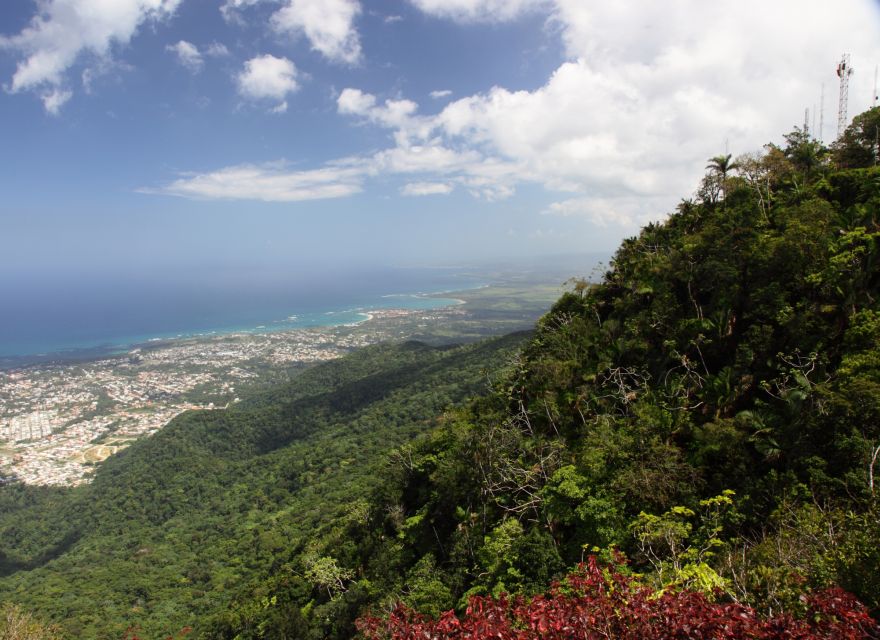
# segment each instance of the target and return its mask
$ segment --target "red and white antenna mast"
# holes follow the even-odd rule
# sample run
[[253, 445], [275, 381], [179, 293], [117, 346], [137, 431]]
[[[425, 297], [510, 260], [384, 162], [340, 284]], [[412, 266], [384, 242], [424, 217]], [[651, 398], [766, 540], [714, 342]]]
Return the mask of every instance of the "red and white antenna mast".
[[839, 139], [843, 134], [847, 126], [848, 120], [847, 116], [848, 106], [848, 93], [849, 77], [853, 72], [850, 59], [850, 54], [843, 54], [842, 58], [837, 68], [837, 74], [840, 79], [839, 104], [838, 113], [838, 125], [837, 138]]

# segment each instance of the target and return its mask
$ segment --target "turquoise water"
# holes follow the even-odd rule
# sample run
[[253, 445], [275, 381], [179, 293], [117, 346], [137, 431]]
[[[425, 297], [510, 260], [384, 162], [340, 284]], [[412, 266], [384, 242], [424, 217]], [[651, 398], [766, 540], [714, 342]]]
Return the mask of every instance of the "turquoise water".
[[262, 333], [311, 327], [344, 325], [365, 321], [368, 310], [398, 308], [426, 311], [458, 303], [443, 293], [485, 286], [487, 278], [445, 270], [389, 269], [379, 272], [345, 274], [317, 282], [313, 274], [299, 279], [256, 280], [252, 282], [214, 280], [209, 282], [149, 283], [128, 281], [52, 283], [0, 291], [4, 303], [0, 319], [0, 368], [61, 359], [92, 358], [120, 352], [138, 344], [197, 336], [243, 332]]
[[130, 337], [122, 342], [120, 346], [126, 346], [166, 340], [238, 333], [258, 334], [316, 327], [329, 327], [359, 324], [368, 320], [370, 311], [386, 309], [431, 310], [462, 304], [460, 299], [437, 297], [419, 294], [383, 295], [382, 300], [371, 306], [337, 311], [314, 312], [291, 315], [283, 319], [271, 321], [270, 323], [252, 326], [234, 326], [185, 334], [177, 333], [169, 333], [161, 335], [143, 335]]

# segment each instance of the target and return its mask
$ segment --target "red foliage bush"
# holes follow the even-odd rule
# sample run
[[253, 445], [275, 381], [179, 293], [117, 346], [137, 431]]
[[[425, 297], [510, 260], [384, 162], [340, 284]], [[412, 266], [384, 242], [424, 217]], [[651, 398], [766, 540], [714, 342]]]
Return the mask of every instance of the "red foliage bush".
[[868, 614], [866, 608], [851, 595], [836, 587], [804, 596], [807, 614], [799, 620], [787, 614], [761, 619], [753, 608], [735, 603], [710, 602], [702, 593], [687, 591], [667, 592], [660, 594], [609, 568], [602, 568], [592, 557], [561, 583], [554, 583], [549, 594], [528, 599], [521, 597], [472, 597], [463, 618], [448, 610], [437, 621], [418, 614], [399, 604], [388, 618], [362, 617], [356, 625], [366, 640], [481, 640], [491, 638], [501, 640], [637, 639], [682, 640], [721, 640], [746, 638], [760, 640], [857, 640], [880, 637], [880, 628]]

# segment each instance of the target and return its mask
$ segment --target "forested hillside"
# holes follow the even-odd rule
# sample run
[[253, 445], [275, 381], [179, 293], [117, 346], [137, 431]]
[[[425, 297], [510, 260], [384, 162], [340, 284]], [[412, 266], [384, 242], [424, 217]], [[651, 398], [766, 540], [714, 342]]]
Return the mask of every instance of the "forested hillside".
[[857, 595], [876, 615], [880, 609], [880, 464], [880, 176], [873, 139], [880, 108], [858, 116], [842, 141], [830, 151], [798, 129], [759, 155], [713, 157], [695, 198], [683, 201], [673, 215], [622, 244], [600, 283], [576, 282], [541, 321], [502, 390], [456, 413], [406, 457], [373, 507], [374, 537], [362, 554], [373, 575], [385, 575], [406, 604], [429, 613], [464, 605], [469, 594], [542, 593], [554, 578], [592, 553], [615, 563], [613, 548], [623, 552], [645, 583], [657, 589], [687, 589], [751, 606], [763, 614], [803, 613], [805, 592], [837, 584]]
[[3, 548], [0, 596], [60, 625], [72, 637], [118, 637], [136, 623], [148, 639], [192, 625], [196, 638], [352, 638], [355, 620], [370, 611], [381, 617], [398, 601], [429, 615], [464, 606], [471, 595], [537, 594], [592, 554], [628, 577], [663, 593], [694, 592], [716, 602], [751, 608], [760, 616], [805, 615], [809, 592], [837, 584], [880, 613], [880, 401], [880, 174], [872, 141], [880, 109], [858, 116], [846, 137], [831, 151], [798, 130], [756, 155], [713, 158], [694, 198], [683, 201], [672, 215], [623, 243], [599, 282], [576, 281], [539, 323], [533, 335], [440, 350], [414, 344], [376, 348], [310, 371], [291, 384], [229, 411], [188, 414], [104, 465], [91, 486], [69, 492], [4, 487], [0, 523]]
[[289, 383], [224, 411], [191, 412], [178, 417], [162, 431], [105, 462], [90, 485], [70, 490], [9, 486], [0, 489], [0, 601], [15, 602], [41, 619], [58, 623], [67, 638], [121, 638], [129, 626], [136, 626], [141, 638], [160, 638], [191, 625], [203, 633], [234, 598], [259, 597], [257, 608], [264, 616], [275, 616], [275, 584], [289, 584], [304, 604], [315, 598], [315, 620], [337, 618], [325, 582], [334, 571], [347, 576], [348, 567], [336, 568], [324, 558], [327, 546], [345, 547], [338, 531], [363, 518], [388, 450], [431, 428], [446, 407], [482, 392], [522, 343], [522, 334], [465, 347], [432, 348], [416, 343], [367, 348], [347, 358], [313, 368]]

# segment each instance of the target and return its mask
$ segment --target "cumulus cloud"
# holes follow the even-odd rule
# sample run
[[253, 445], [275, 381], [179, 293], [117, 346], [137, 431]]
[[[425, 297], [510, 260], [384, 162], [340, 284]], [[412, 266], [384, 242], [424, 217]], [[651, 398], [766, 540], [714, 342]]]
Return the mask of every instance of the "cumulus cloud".
[[270, 163], [261, 165], [248, 164], [228, 167], [212, 172], [186, 175], [159, 189], [143, 189], [142, 192], [179, 196], [193, 199], [254, 200], [270, 202], [288, 202], [345, 197], [356, 193], [362, 190], [363, 169], [358, 166], [347, 166], [343, 164], [329, 165], [319, 169], [296, 171], [291, 170], [282, 163]]
[[182, 40], [173, 45], [167, 45], [166, 50], [176, 55], [179, 63], [192, 73], [199, 73], [205, 64], [201, 54], [195, 44]]
[[[500, 196], [522, 181], [536, 182], [551, 190], [580, 194], [549, 207], [547, 214], [588, 216], [600, 224], [635, 224], [645, 220], [644, 204], [668, 212], [678, 199], [692, 191], [708, 158], [721, 152], [727, 139], [734, 154], [754, 150], [803, 121], [804, 107], [816, 107], [822, 81], [834, 88], [836, 59], [844, 49], [869, 66], [880, 57], [880, 6], [869, 0], [843, 0], [843, 4], [800, 3], [793, 0], [710, 3], [688, 0], [672, 3], [654, 3], [643, 0], [598, 3], [575, 0], [409, 0], [426, 14], [459, 22], [516, 20], [529, 12], [540, 12], [561, 38], [568, 57], [540, 87], [526, 92], [499, 87], [449, 103], [441, 113], [420, 121], [420, 129], [407, 128], [406, 144], [415, 144], [414, 133], [423, 132], [445, 147], [473, 151], [502, 171]], [[869, 107], [871, 74], [864, 73], [860, 90], [850, 85], [850, 114]], [[825, 130], [819, 133], [827, 143], [834, 137], [832, 118], [826, 117]], [[476, 180], [477, 163], [463, 168], [461, 179]], [[386, 128], [389, 124], [368, 111], [369, 120]], [[835, 110], [831, 99], [826, 99], [826, 114]]]
[[339, 113], [347, 115], [354, 115], [363, 117], [386, 128], [398, 129], [402, 134], [417, 127], [425, 120], [414, 117], [418, 107], [417, 103], [407, 99], [395, 100], [386, 100], [382, 105], [378, 104], [375, 96], [352, 88], [345, 88], [337, 99], [337, 108]]
[[[821, 82], [826, 82], [826, 116], [833, 113], [834, 71], [839, 54], [846, 49], [866, 71], [853, 77], [850, 92], [850, 114], [869, 107], [873, 63], [880, 58], [880, 8], [871, 0], [842, 0], [836, 4], [811, 2], [746, 0], [736, 3], [710, 3], [691, 0], [664, 3], [636, 0], [602, 3], [579, 0], [409, 0], [426, 14], [460, 22], [512, 20], [536, 14], [549, 23], [565, 48], [566, 58], [539, 86], [523, 91], [499, 86], [449, 102], [439, 113], [426, 112], [406, 96], [381, 99], [356, 87], [345, 88], [337, 98], [337, 112], [364, 126], [377, 126], [388, 132], [388, 146], [357, 161], [357, 185], [376, 175], [404, 176], [408, 184], [400, 192], [416, 193], [421, 185], [446, 185], [490, 200], [508, 197], [523, 183], [542, 185], [558, 200], [544, 209], [546, 215], [583, 216], [600, 225], [632, 227], [671, 210], [679, 199], [693, 191], [709, 157], [722, 153], [727, 139], [733, 154], [755, 150], [803, 121], [804, 108], [817, 104]], [[345, 42], [359, 7], [351, 1], [348, 16], [329, 29], [333, 42]], [[309, 36], [306, 14], [301, 12], [289, 29]], [[823, 139], [830, 143], [834, 131], [832, 117], [826, 117]], [[288, 2], [280, 13], [313, 5], [302, 2]], [[252, 0], [228, 0], [242, 6]]]
[[435, 90], [430, 92], [430, 97], [434, 99], [441, 99], [452, 95], [452, 90]]
[[405, 196], [447, 195], [453, 191], [454, 186], [448, 183], [424, 182], [407, 183], [401, 188], [400, 193]]
[[47, 110], [55, 109], [55, 113], [69, 97], [59, 100], [70, 91], [60, 88], [64, 83], [66, 73], [84, 52], [102, 57], [110, 56], [113, 47], [127, 44], [142, 24], [167, 18], [173, 14], [182, 0], [115, 0], [111, 2], [104, 0], [44, 0], [40, 5], [40, 11], [20, 33], [10, 36], [0, 36], [0, 48], [10, 49], [21, 55], [8, 90], [14, 93], [29, 90], [40, 91]]
[[313, 49], [331, 61], [340, 63], [355, 64], [361, 59], [361, 49], [359, 37], [353, 22], [362, 10], [357, 0], [288, 0], [287, 5], [276, 12], [271, 18], [275, 31], [295, 35], [304, 34]]
[[361, 12], [361, 6], [357, 0], [226, 0], [220, 9], [225, 21], [234, 24], [244, 24], [243, 13], [249, 8], [262, 3], [282, 3], [282, 7], [273, 13], [270, 19], [271, 26], [276, 33], [296, 37], [304, 36], [313, 49], [332, 62], [348, 64], [355, 64], [359, 62], [362, 54], [359, 35], [355, 26], [355, 20]]
[[371, 94], [366, 93], [360, 90], [351, 88], [346, 88], [341, 93], [337, 99], [337, 107], [339, 112], [344, 114], [367, 115], [375, 106], [376, 102], [376, 98]]
[[268, 99], [282, 101], [275, 109], [286, 110], [285, 96], [298, 90], [297, 71], [293, 62], [286, 58], [279, 58], [269, 54], [250, 59], [246, 62], [242, 71], [237, 75], [236, 80], [240, 95], [252, 100], [264, 100]]

